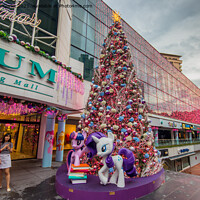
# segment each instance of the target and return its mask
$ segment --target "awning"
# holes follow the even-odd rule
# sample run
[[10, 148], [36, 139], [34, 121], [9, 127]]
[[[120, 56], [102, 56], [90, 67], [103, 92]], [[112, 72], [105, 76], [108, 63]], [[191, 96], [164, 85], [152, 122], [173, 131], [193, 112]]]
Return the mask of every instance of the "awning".
[[170, 160], [175, 160], [183, 157], [190, 156], [195, 154], [195, 152], [189, 152], [191, 153], [182, 154], [175, 156], [169, 157]]

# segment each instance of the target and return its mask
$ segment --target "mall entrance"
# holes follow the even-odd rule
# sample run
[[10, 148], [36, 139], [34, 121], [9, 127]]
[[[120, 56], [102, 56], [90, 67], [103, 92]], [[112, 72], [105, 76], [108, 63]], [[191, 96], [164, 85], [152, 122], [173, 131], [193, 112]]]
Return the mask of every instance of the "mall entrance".
[[22, 116], [14, 117], [4, 116], [4, 120], [0, 118], [0, 139], [1, 141], [6, 131], [7, 132], [11, 133], [11, 140], [13, 144], [13, 151], [11, 155], [11, 159], [14, 160], [22, 159], [35, 158], [37, 157], [37, 153], [39, 136], [40, 120], [41, 116], [39, 115], [31, 115], [29, 116]]

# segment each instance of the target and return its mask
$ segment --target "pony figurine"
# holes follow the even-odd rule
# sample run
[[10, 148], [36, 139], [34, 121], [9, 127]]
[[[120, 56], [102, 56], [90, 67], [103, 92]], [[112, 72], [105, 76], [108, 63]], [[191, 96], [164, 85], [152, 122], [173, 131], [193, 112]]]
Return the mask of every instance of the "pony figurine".
[[47, 131], [45, 135], [45, 138], [46, 140], [49, 144], [48, 150], [47, 150], [49, 154], [52, 154], [53, 147], [54, 137], [54, 131]]
[[63, 151], [64, 147], [64, 141], [65, 133], [62, 131], [59, 135], [57, 141], [57, 145], [56, 146], [58, 151]]
[[68, 152], [66, 163], [67, 163], [68, 173], [69, 173], [71, 168], [71, 164], [75, 164], [73, 165], [78, 166], [80, 165], [80, 159], [85, 151], [87, 149], [85, 148], [84, 147], [84, 141], [86, 137], [87, 133], [83, 131], [83, 133], [82, 134], [78, 132], [72, 132], [70, 135], [71, 142], [72, 146], [73, 149]]
[[[102, 161], [104, 165], [103, 166], [98, 172], [99, 179], [101, 184], [105, 185], [109, 183], [116, 184], [117, 186], [122, 188], [125, 187], [124, 172], [125, 171], [128, 176], [132, 177], [137, 175], [136, 169], [134, 166], [135, 158], [133, 154], [129, 149], [123, 148], [119, 150], [118, 155], [114, 156], [111, 156], [112, 153], [114, 149], [114, 135], [110, 132], [108, 133], [108, 137], [106, 137], [103, 133], [99, 132], [95, 132], [95, 133], [90, 134], [87, 139], [86, 144], [87, 147], [90, 152], [89, 157], [91, 158], [95, 155], [97, 154], [98, 156], [103, 157]], [[108, 183], [109, 175], [109, 171], [113, 170], [114, 165], [116, 169], [114, 173], [111, 177], [109, 182]], [[128, 159], [123, 159], [121, 155], [123, 155]]]

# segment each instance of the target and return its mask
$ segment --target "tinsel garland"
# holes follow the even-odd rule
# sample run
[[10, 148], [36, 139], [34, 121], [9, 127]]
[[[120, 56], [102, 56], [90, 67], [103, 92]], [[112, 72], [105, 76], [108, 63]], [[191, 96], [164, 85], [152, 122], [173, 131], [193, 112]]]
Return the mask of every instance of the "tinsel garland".
[[[163, 168], [159, 158], [160, 152], [155, 149], [153, 132], [149, 124], [150, 120], [148, 119], [146, 102], [143, 97], [136, 74], [127, 40], [120, 22], [114, 22], [111, 27], [107, 37], [104, 41], [102, 50], [100, 56], [100, 62], [98, 66], [96, 66], [87, 104], [84, 112], [81, 117], [78, 128], [81, 133], [84, 129], [88, 134], [88, 135], [94, 132], [101, 132], [106, 135], [111, 131], [115, 136], [115, 147], [114, 154], [118, 153], [119, 149], [124, 148], [129, 148], [133, 153], [136, 159], [135, 164], [137, 170], [138, 176], [142, 177], [155, 174]], [[86, 156], [83, 158], [83, 162], [89, 162], [93, 169], [92, 174], [96, 174], [102, 165], [101, 160], [97, 157], [89, 161]]]
[[83, 81], [83, 78], [81, 74], [79, 73], [73, 72], [71, 69], [71, 67], [68, 67], [60, 61], [56, 60], [56, 58], [55, 56], [51, 56], [47, 53], [41, 50], [40, 49], [38, 46], [31, 46], [30, 43], [22, 41], [19, 40], [16, 35], [12, 34], [13, 35], [10, 35], [5, 32], [1, 30], [0, 31], [0, 38], [7, 40], [5, 41], [13, 42], [22, 46], [28, 50], [29, 50], [42, 56], [50, 60], [56, 64], [61, 66], [61, 67], [65, 69], [71, 73], [82, 81]]

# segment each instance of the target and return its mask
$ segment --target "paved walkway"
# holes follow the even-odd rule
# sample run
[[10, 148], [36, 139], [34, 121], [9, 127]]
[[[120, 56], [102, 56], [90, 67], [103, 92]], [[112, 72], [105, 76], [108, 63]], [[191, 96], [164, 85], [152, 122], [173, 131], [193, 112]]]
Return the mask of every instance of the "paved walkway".
[[[55, 187], [55, 176], [57, 169], [62, 163], [54, 162], [52, 164], [53, 168], [41, 168], [41, 160], [23, 160], [19, 161], [13, 161], [12, 163], [13, 167], [11, 169], [11, 185], [12, 191], [7, 194], [5, 187], [5, 178], [3, 184], [3, 189], [0, 189], [0, 200], [52, 200], [63, 199], [56, 194]], [[166, 171], [166, 182], [159, 189], [152, 193], [140, 199], [141, 200], [170, 200], [174, 199], [179, 200], [200, 200], [200, 176], [197, 176], [183, 173], [179, 173], [170, 171]], [[98, 187], [102, 187], [101, 185]]]
[[11, 176], [11, 187], [12, 191], [8, 193], [6, 190], [6, 186], [5, 177], [3, 179], [3, 189], [0, 189], [0, 200], [38, 200], [63, 199], [57, 195], [54, 188], [55, 179], [55, 175], [58, 168], [62, 163], [54, 162], [52, 163], [52, 167], [50, 168], [41, 168], [42, 164], [41, 160], [31, 159], [29, 160], [24, 160], [12, 161]]
[[194, 166], [187, 169], [182, 172], [186, 173], [200, 176], [200, 164], [198, 164]]

